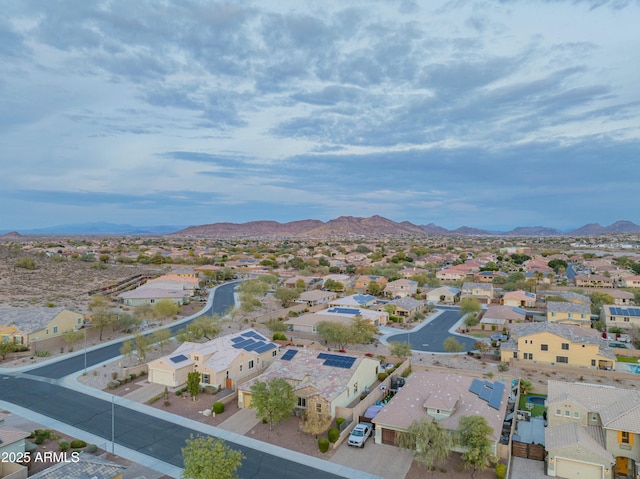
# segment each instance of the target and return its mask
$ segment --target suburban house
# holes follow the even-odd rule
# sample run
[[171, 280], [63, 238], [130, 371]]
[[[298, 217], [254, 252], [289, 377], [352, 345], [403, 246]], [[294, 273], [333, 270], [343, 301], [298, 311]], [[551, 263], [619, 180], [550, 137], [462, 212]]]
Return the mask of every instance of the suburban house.
[[328, 353], [305, 349], [288, 349], [261, 374], [239, 385], [238, 390], [238, 406], [243, 409], [251, 406], [251, 386], [257, 381], [266, 382], [276, 378], [284, 378], [294, 389], [297, 399], [297, 410], [310, 416], [327, 417], [334, 417], [336, 407], [347, 407], [364, 392], [368, 392], [370, 387], [377, 381], [378, 368], [380, 364], [377, 359], [366, 357], [358, 357], [335, 353]]
[[42, 471], [30, 476], [30, 479], [76, 479], [80, 478], [101, 479], [122, 479], [126, 467], [111, 461], [105, 458], [81, 452], [76, 460], [72, 460], [69, 453], [67, 459], [53, 465]]
[[323, 283], [322, 284], [323, 289], [327, 281], [330, 280], [341, 283], [344, 287], [344, 291], [352, 287], [352, 279], [349, 275], [343, 274], [330, 274], [323, 277], [322, 278]]
[[[492, 451], [495, 455], [505, 417], [509, 392], [502, 382], [493, 382], [462, 375], [427, 371], [416, 371], [383, 409], [371, 420], [375, 425], [375, 442], [379, 444], [395, 445], [396, 433], [407, 431], [413, 421], [423, 418], [438, 422], [441, 427], [453, 433], [458, 429], [460, 419], [464, 416], [480, 416], [485, 418], [492, 429], [489, 438], [492, 444]], [[459, 446], [452, 449], [460, 452]]]
[[442, 286], [434, 289], [426, 293], [426, 300], [429, 302], [434, 304], [442, 302], [443, 303], [452, 304], [456, 302], [459, 298], [461, 293], [460, 289], [453, 287], [446, 286]]
[[591, 305], [591, 300], [588, 296], [570, 291], [548, 291], [545, 297], [560, 297], [567, 301], [567, 302], [584, 304]]
[[355, 289], [357, 293], [364, 294], [369, 294], [371, 290], [369, 290], [371, 283], [375, 283], [379, 285], [381, 291], [383, 291], [387, 285], [387, 279], [383, 276], [363, 275], [358, 277], [355, 281]]
[[344, 297], [333, 300], [329, 303], [329, 307], [345, 307], [349, 308], [353, 307], [358, 308], [364, 308], [369, 307], [375, 304], [377, 300], [376, 296], [361, 294], [355, 294], [348, 296]]
[[472, 297], [477, 299], [483, 303], [490, 303], [494, 296], [493, 288], [492, 284], [472, 282], [465, 282], [462, 287], [461, 294], [461, 298], [466, 297]]
[[188, 291], [181, 289], [175, 290], [151, 287], [146, 287], [140, 287], [133, 290], [121, 293], [116, 297], [127, 306], [137, 307], [147, 304], [153, 305], [162, 300], [168, 300], [178, 305], [189, 304], [190, 294]]
[[418, 289], [418, 282], [402, 278], [395, 281], [389, 282], [384, 289], [384, 294], [392, 298], [403, 298], [412, 296], [416, 294]]
[[384, 311], [380, 311], [356, 308], [346, 308], [334, 307], [327, 310], [323, 310], [319, 312], [304, 314], [297, 317], [293, 317], [283, 322], [288, 326], [289, 331], [294, 332], [312, 334], [317, 333], [317, 325], [323, 321], [341, 323], [347, 325], [351, 325], [356, 316], [369, 321], [376, 326], [387, 325], [389, 318], [389, 313]]
[[587, 328], [591, 328], [591, 309], [589, 305], [581, 303], [561, 302], [549, 301], [551, 302], [547, 302], [547, 321], [557, 323], [579, 325]]
[[34, 342], [60, 336], [67, 331], [81, 328], [84, 323], [84, 315], [64, 308], [28, 307], [29, 308], [2, 306], [0, 310], [0, 340], [28, 346]]
[[607, 328], [614, 327], [618, 327], [628, 329], [640, 326], [640, 307], [621, 307], [613, 305], [603, 305], [600, 314], [600, 320], [606, 323]]
[[148, 367], [148, 380], [152, 383], [164, 385], [172, 388], [186, 384], [188, 373], [196, 371], [201, 373], [201, 385], [216, 385], [222, 388], [233, 388], [236, 381], [249, 377], [266, 368], [278, 355], [278, 346], [251, 328], [243, 331], [216, 338], [205, 343], [185, 342], [170, 354], [149, 362]]
[[317, 284], [321, 284], [322, 280], [321, 278], [309, 276], [304, 276], [298, 275], [287, 279], [283, 282], [283, 286], [288, 288], [293, 289], [297, 288], [299, 282], [304, 283], [305, 289], [309, 289], [313, 287], [313, 286]]
[[420, 300], [417, 300], [411, 297], [405, 297], [401, 298], [392, 300], [387, 303], [389, 305], [395, 306], [395, 310], [394, 315], [399, 317], [406, 318], [411, 316], [416, 313], [421, 311], [424, 307], [424, 302]]
[[640, 288], [640, 275], [635, 275], [637, 276], [633, 276], [627, 277], [622, 279], [622, 285], [623, 287], [636, 288]]
[[508, 306], [528, 308], [535, 308], [536, 302], [536, 294], [522, 290], [518, 290], [505, 293], [501, 299], [500, 304]]
[[544, 322], [516, 324], [511, 328], [511, 336], [509, 340], [501, 344], [501, 361], [506, 362], [513, 360], [549, 364], [560, 364], [593, 369], [615, 369], [616, 356], [597, 330], [584, 328], [579, 326]]
[[294, 302], [304, 303], [310, 307], [317, 306], [322, 304], [326, 304], [337, 298], [337, 293], [331, 291], [319, 290], [313, 290], [309, 291], [305, 291], [301, 293], [299, 298]]
[[458, 265], [445, 268], [436, 272], [436, 278], [443, 281], [460, 281], [466, 279], [468, 275], [472, 275], [475, 271], [468, 268], [463, 265]]
[[640, 437], [640, 391], [578, 382], [571, 383], [549, 380], [546, 405], [548, 409], [548, 425], [545, 431], [545, 445], [547, 452], [547, 475], [555, 477], [590, 479], [612, 479], [621, 477], [636, 478], [640, 473], [640, 440], [636, 441], [636, 436]]
[[527, 314], [525, 311], [517, 307], [502, 305], [489, 305], [487, 309], [484, 313], [480, 322], [482, 324], [494, 326], [492, 325], [500, 326], [500, 329], [513, 323], [520, 323], [525, 321]]
[[611, 290], [605, 290], [601, 292], [610, 296], [614, 299], [614, 305], [622, 306], [626, 306], [635, 304], [634, 300], [635, 296], [633, 293], [620, 289], [615, 289]]
[[575, 283], [577, 287], [588, 287], [611, 288], [615, 288], [615, 282], [613, 278], [602, 275], [596, 274], [578, 274], [575, 278]]
[[25, 454], [26, 439], [31, 433], [9, 427], [4, 425], [5, 418], [10, 415], [0, 412], [0, 459], [0, 478], [22, 479], [26, 479], [28, 474], [27, 466], [18, 463], [10, 459], [17, 454]]

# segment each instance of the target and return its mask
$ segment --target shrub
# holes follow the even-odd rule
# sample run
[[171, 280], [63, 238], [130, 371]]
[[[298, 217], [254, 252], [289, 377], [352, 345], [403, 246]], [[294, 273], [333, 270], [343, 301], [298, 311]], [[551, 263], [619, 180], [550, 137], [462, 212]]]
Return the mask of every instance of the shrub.
[[506, 465], [504, 464], [497, 464], [496, 467], [496, 473], [497, 479], [505, 479], [506, 471]]
[[339, 430], [335, 428], [331, 428], [328, 432], [328, 440], [332, 443], [338, 442], [337, 441], [339, 437]]
[[181, 396], [182, 394], [182, 390], [177, 390], [175, 393], [176, 396]]
[[72, 449], [78, 449], [83, 448], [87, 446], [87, 443], [83, 440], [79, 439], [75, 439], [71, 441], [70, 445]]
[[330, 444], [329, 440], [324, 437], [322, 437], [318, 439], [318, 445], [319, 449], [322, 453], [326, 453], [328, 451]]
[[47, 357], [51, 355], [50, 351], [46, 350], [36, 350], [34, 354], [35, 354], [36, 357]]
[[61, 452], [65, 452], [69, 450], [70, 445], [69, 442], [63, 440], [59, 442], [59, 449]]
[[138, 374], [133, 373], [131, 374], [129, 375], [131, 376], [129, 376], [131, 380], [132, 380], [136, 379], [137, 375]]
[[165, 406], [163, 407], [168, 407], [170, 406], [170, 402], [168, 401], [164, 401], [163, 405]]
[[346, 419], [342, 417], [337, 417], [336, 420], [336, 424], [338, 427], [338, 428], [340, 427], [342, 423], [344, 423]]
[[276, 333], [274, 333], [272, 337], [272, 340], [281, 340], [286, 341], [287, 339], [286, 335], [284, 333], [278, 332]]
[[96, 444], [89, 444], [87, 448], [87, 452], [94, 454], [96, 451], [97, 453], [98, 448]]
[[379, 374], [378, 372], [378, 380], [380, 381], [384, 381], [388, 376], [388, 374], [384, 372], [380, 372]]
[[40, 445], [44, 443], [45, 439], [45, 437], [41, 436], [36, 436], [35, 440], [34, 441], [35, 444]]
[[401, 376], [404, 378], [407, 378], [411, 373], [411, 366], [409, 366], [402, 372]]
[[119, 374], [115, 371], [111, 373], [112, 379], [115, 380], [117, 379], [118, 375]]
[[186, 393], [188, 390], [188, 386], [187, 388], [186, 386], [182, 388], [181, 391], [182, 393]]
[[215, 386], [211, 385], [207, 385], [205, 386], [204, 387], [204, 392], [211, 395], [215, 394], [218, 392], [218, 388]]
[[113, 380], [108, 382], [107, 387], [109, 389], [115, 389], [120, 386], [120, 385], [119, 381], [115, 380]]
[[217, 401], [219, 402], [214, 402], [212, 408], [214, 413], [216, 414], [220, 414], [224, 412], [225, 408], [225, 407], [224, 403]]
[[139, 376], [143, 376], [146, 375], [146, 370], [145, 372], [144, 370], [140, 372], [139, 375]]
[[14, 267], [17, 268], [23, 268], [29, 270], [35, 270], [36, 268], [36, 264], [34, 258], [23, 257], [21, 258], [20, 258], [14, 262]]
[[497, 367], [498, 371], [503, 372], [505, 372], [509, 370], [509, 365], [506, 363], [499, 363]]

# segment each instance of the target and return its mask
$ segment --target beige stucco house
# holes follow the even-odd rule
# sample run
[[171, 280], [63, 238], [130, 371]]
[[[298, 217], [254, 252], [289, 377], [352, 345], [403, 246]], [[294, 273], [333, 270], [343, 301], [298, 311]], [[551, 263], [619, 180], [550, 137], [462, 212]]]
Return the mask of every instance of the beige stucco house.
[[49, 308], [39, 307], [29, 308], [9, 307], [0, 307], [0, 340], [13, 342], [17, 344], [29, 345], [35, 342], [63, 335], [67, 331], [81, 328], [84, 323], [84, 315], [64, 308]]
[[403, 278], [390, 282], [387, 284], [384, 290], [384, 294], [392, 298], [403, 298], [413, 296], [417, 293], [418, 287], [418, 283], [415, 281]]
[[547, 304], [547, 321], [550, 322], [562, 324], [570, 324], [582, 326], [586, 328], [591, 328], [591, 310], [590, 305], [581, 303], [563, 302], [557, 301], [549, 301]]
[[603, 305], [601, 309], [600, 318], [601, 321], [605, 322], [607, 328], [618, 327], [628, 329], [640, 326], [640, 307], [629, 306], [625, 307], [610, 305]]
[[455, 303], [459, 298], [461, 292], [458, 288], [446, 286], [442, 286], [431, 290], [426, 293], [426, 300], [433, 304], [441, 303], [451, 304]]
[[254, 330], [248, 329], [241, 332], [219, 337], [205, 343], [185, 342], [170, 354], [148, 363], [148, 378], [149, 382], [170, 387], [176, 387], [186, 384], [188, 373], [196, 371], [201, 372], [201, 385], [215, 385], [221, 388], [235, 388], [236, 381], [249, 377], [266, 368], [277, 358], [279, 352], [278, 345], [272, 342]]
[[522, 290], [518, 290], [505, 293], [500, 301], [502, 305], [515, 307], [534, 308], [536, 304], [536, 294]]
[[303, 349], [288, 349], [260, 375], [239, 385], [238, 390], [238, 406], [243, 409], [251, 406], [251, 386], [257, 381], [266, 382], [274, 378], [283, 378], [293, 386], [297, 399], [297, 410], [311, 416], [334, 417], [336, 407], [346, 407], [376, 382], [379, 364], [377, 359]]

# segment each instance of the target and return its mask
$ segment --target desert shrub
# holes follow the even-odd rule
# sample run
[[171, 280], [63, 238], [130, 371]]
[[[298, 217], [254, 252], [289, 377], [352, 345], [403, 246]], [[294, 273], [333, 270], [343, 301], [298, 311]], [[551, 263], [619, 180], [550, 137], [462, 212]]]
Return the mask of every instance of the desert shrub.
[[182, 390], [177, 390], [176, 392], [175, 390], [175, 395], [178, 396], [182, 396], [183, 393]]
[[326, 437], [322, 437], [318, 439], [318, 445], [319, 449], [322, 453], [326, 453], [328, 451], [330, 444], [329, 439], [325, 438]]
[[168, 401], [164, 401], [163, 405], [165, 406], [163, 407], [168, 407], [170, 406], [170, 402]]
[[214, 413], [216, 414], [220, 414], [224, 412], [225, 408], [225, 407], [224, 403], [220, 402], [214, 402], [212, 408]]
[[506, 471], [506, 465], [504, 464], [497, 464], [496, 467], [496, 475], [497, 479], [505, 479]]
[[188, 387], [184, 386], [186, 387], [184, 387], [181, 389], [182, 393], [186, 393], [188, 391]]
[[70, 445], [69, 442], [63, 440], [59, 442], [59, 449], [61, 452], [65, 452], [69, 450]]
[[403, 378], [407, 378], [411, 373], [411, 366], [408, 366], [403, 372], [401, 375]]
[[337, 417], [336, 420], [336, 424], [338, 427], [338, 428], [340, 427], [342, 423], [344, 423], [346, 419], [342, 417]]
[[218, 392], [218, 388], [216, 386], [210, 385], [206, 385], [208, 386], [204, 386], [204, 392], [212, 395], [217, 393]]
[[89, 444], [87, 448], [87, 452], [88, 452], [92, 454], [96, 452], [97, 452], [98, 448], [96, 444]]
[[131, 373], [129, 377], [130, 377], [131, 381], [132, 380], [136, 379], [137, 375], [138, 374], [132, 373]]
[[108, 382], [107, 387], [109, 389], [115, 389], [120, 386], [120, 385], [119, 381], [115, 380], [113, 380]]
[[36, 268], [36, 264], [34, 258], [23, 257], [18, 259], [14, 262], [14, 267], [17, 268], [22, 268], [30, 270], [35, 270]]
[[118, 376], [118, 372], [115, 371], [111, 373], [111, 376], [113, 380], [116, 380]]
[[143, 376], [146, 375], [146, 371], [142, 370], [139, 374], [139, 376]]
[[387, 373], [383, 372], [379, 372], [381, 373], [378, 373], [378, 379], [379, 381], [383, 381], [388, 377]]
[[36, 436], [35, 440], [34, 441], [35, 444], [40, 445], [44, 443], [45, 439], [43, 436]]
[[47, 357], [51, 355], [50, 351], [46, 350], [36, 350], [34, 354], [35, 354], [36, 357]]
[[286, 341], [287, 339], [286, 335], [284, 333], [278, 332], [276, 333], [274, 333], [272, 337], [272, 340], [281, 340]]
[[337, 441], [339, 437], [339, 430], [335, 428], [331, 428], [328, 432], [328, 440], [332, 443], [338, 442]]
[[498, 371], [503, 372], [505, 372], [509, 370], [509, 365], [506, 363], [499, 363], [497, 367]]
[[78, 449], [83, 448], [87, 446], [87, 443], [83, 440], [79, 439], [75, 439], [71, 441], [70, 445], [72, 449]]

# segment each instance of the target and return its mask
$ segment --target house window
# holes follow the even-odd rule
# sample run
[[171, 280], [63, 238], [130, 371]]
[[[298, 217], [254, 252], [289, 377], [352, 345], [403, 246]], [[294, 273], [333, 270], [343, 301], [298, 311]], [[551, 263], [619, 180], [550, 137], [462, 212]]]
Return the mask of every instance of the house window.
[[598, 418], [596, 413], [593, 413], [591, 419], [594, 422], [596, 422]]
[[585, 319], [586, 317], [586, 316], [583, 312], [581, 315], [581, 319]]
[[591, 366], [594, 367], [596, 366], [596, 361], [597, 360], [593, 359], [591, 361]]
[[548, 351], [548, 345], [546, 344], [541, 344], [541, 351]]
[[77, 320], [77, 324], [81, 324], [82, 320], [82, 318], [78, 318]]
[[243, 370], [243, 365], [241, 365], [243, 364], [239, 365], [239, 371], [242, 372]]
[[273, 350], [272, 355], [272, 357], [276, 357], [277, 355], [277, 350]]
[[527, 360], [533, 360], [533, 354], [531, 353], [524, 353], [523, 356], [524, 359]]
[[306, 409], [306, 398], [297, 397], [297, 407], [301, 408]]
[[610, 321], [615, 322], [616, 320], [615, 316], [611, 316]]
[[561, 363], [569, 364], [568, 363], [568, 357], [564, 356], [556, 356], [556, 362]]
[[55, 326], [53, 328], [53, 334], [57, 334], [58, 330], [58, 328], [59, 327]]
[[254, 367], [254, 361], [252, 360], [251, 359], [248, 363], [248, 369], [253, 369]]
[[619, 442], [623, 444], [630, 444], [630, 433], [626, 431], [620, 431], [620, 432], [619, 436], [620, 440]]
[[562, 343], [562, 347], [561, 345], [562, 350], [569, 350], [569, 343]]
[[513, 354], [514, 359], [517, 359], [518, 357], [518, 353], [516, 350]]
[[551, 315], [552, 317], [556, 317], [556, 312], [552, 312]]
[[568, 313], [568, 318], [573, 318], [573, 313]]
[[356, 381], [353, 386], [353, 393], [356, 394], [357, 394], [358, 388], [358, 384]]
[[573, 416], [575, 418], [579, 418], [580, 416], [579, 411], [574, 411]]
[[199, 360], [199, 356], [195, 355], [193, 359], [195, 360], [193, 361], [199, 362], [200, 358]]
[[47, 328], [45, 332], [46, 335], [50, 334], [49, 333], [49, 329]]
[[570, 417], [570, 412], [569, 410], [565, 410], [564, 413], [565, 417]]
[[210, 375], [208, 374], [203, 374], [202, 377], [202, 383], [205, 384], [210, 384]]
[[562, 412], [561, 409], [556, 409], [556, 416], [561, 416]]
[[322, 404], [320, 403], [316, 403], [316, 412], [317, 414], [321, 414], [322, 412]]
[[630, 322], [629, 317], [624, 317], [624, 322], [629, 322], [629, 320]]

